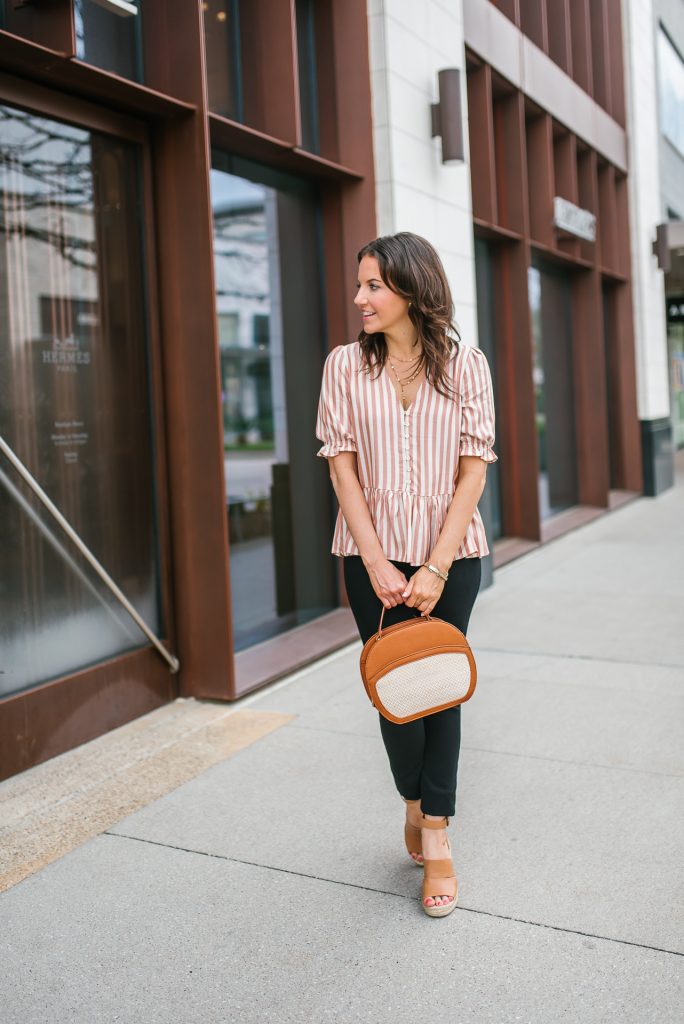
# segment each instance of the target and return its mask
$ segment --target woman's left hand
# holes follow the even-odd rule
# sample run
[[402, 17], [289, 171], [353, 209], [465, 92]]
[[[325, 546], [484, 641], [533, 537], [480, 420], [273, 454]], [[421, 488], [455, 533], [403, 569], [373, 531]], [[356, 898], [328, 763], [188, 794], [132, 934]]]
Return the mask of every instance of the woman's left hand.
[[405, 604], [410, 607], [414, 607], [420, 611], [422, 615], [430, 614], [442, 594], [444, 587], [444, 581], [434, 573], [421, 566], [410, 579], [407, 586], [402, 595], [405, 599]]

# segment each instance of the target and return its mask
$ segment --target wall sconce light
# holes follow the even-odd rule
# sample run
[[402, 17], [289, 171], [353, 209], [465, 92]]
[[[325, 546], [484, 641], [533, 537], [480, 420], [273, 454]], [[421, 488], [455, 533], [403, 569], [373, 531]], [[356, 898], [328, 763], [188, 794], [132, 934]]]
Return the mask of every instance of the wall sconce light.
[[652, 252], [657, 258], [658, 267], [666, 273], [670, 272], [672, 268], [672, 259], [673, 255], [680, 257], [684, 254], [684, 221], [669, 221], [656, 225], [656, 238], [652, 245]]
[[441, 136], [442, 142], [442, 163], [450, 163], [464, 160], [463, 139], [463, 129], [461, 111], [460, 68], [449, 68], [438, 71], [438, 82], [439, 102], [431, 104], [432, 137]]

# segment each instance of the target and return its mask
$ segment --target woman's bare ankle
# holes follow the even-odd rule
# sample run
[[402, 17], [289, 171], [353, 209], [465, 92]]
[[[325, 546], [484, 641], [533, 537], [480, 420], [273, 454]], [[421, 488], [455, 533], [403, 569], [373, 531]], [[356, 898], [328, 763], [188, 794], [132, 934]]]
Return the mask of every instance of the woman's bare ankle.
[[406, 819], [413, 827], [421, 828], [422, 814], [420, 807], [420, 799], [413, 801], [406, 801]]

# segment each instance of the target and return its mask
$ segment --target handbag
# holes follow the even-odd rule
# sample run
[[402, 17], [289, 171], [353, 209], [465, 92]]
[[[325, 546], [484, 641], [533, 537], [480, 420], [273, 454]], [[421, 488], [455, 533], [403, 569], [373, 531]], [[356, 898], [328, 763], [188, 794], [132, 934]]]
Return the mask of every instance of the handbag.
[[360, 656], [360, 669], [366, 692], [373, 706], [388, 720], [398, 724], [403, 724], [465, 702], [472, 696], [476, 686], [477, 672], [475, 660], [467, 639], [457, 627], [441, 619], [425, 615], [403, 621], [383, 629], [384, 606], [378, 631], [365, 643]]

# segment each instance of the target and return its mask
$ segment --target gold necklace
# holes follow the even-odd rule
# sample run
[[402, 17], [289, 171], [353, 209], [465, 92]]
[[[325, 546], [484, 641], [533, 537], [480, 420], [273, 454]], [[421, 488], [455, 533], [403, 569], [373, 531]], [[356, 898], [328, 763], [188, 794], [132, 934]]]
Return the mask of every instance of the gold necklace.
[[413, 363], [418, 359], [422, 358], [422, 354], [417, 355], [419, 356], [412, 357], [409, 359], [405, 359], [397, 356], [390, 353], [388, 348], [388, 357], [394, 358], [396, 361], [406, 363]]
[[401, 389], [401, 396], [400, 400], [405, 411], [409, 408], [410, 403], [407, 404], [405, 393], [405, 387], [413, 381], [421, 373], [423, 360], [421, 355], [420, 360], [420, 364], [415, 371], [412, 372], [409, 377], [403, 379], [399, 377], [399, 375], [393, 363], [391, 358], [388, 353], [388, 360]]

